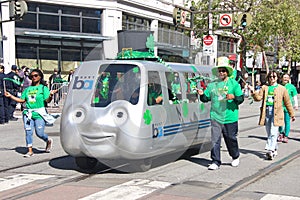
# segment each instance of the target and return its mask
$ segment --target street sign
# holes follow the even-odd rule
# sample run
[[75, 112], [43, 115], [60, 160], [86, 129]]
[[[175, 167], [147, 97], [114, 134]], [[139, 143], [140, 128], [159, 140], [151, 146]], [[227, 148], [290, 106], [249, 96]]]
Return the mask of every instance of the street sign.
[[207, 35], [203, 37], [203, 42], [204, 46], [209, 46], [213, 44], [213, 37], [211, 35]]
[[214, 52], [216, 52], [216, 44], [217, 38], [213, 35], [204, 35], [203, 38], [203, 55], [209, 56], [213, 56]]
[[230, 13], [223, 13], [225, 14], [220, 14], [219, 17], [219, 27], [222, 28], [231, 28], [233, 24], [232, 19], [232, 14]]

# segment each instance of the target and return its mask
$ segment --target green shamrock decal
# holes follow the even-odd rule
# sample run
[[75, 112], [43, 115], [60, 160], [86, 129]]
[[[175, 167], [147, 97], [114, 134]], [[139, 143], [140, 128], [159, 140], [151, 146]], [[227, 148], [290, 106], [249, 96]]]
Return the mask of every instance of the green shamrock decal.
[[137, 67], [135, 67], [131, 70], [133, 70], [133, 73], [138, 73], [139, 72], [139, 68]]
[[143, 117], [144, 119], [144, 123], [148, 125], [152, 122], [152, 115], [150, 110], [146, 110], [144, 113]]
[[151, 33], [149, 37], [147, 37], [146, 47], [151, 51], [154, 51], [155, 44], [154, 39], [154, 37]]

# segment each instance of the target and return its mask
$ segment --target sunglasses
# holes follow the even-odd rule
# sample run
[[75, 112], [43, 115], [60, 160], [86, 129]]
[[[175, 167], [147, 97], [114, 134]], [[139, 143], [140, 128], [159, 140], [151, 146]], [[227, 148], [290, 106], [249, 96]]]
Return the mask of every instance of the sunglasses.
[[40, 75], [38, 74], [32, 74], [28, 77], [31, 79], [34, 77], [38, 77]]
[[228, 71], [224, 69], [223, 69], [218, 70], [219, 73], [222, 73], [220, 72], [224, 73]]
[[268, 78], [277, 78], [277, 76], [271, 76]]

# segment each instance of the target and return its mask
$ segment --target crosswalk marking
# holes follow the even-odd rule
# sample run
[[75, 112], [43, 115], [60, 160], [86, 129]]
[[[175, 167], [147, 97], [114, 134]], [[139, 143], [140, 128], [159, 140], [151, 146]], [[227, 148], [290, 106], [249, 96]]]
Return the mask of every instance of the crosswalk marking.
[[41, 180], [53, 177], [55, 176], [50, 175], [46, 175], [28, 174], [16, 174], [18, 175], [14, 175], [3, 178], [0, 178], [0, 192], [14, 188], [37, 180]]
[[153, 192], [159, 189], [162, 189], [167, 187], [172, 184], [171, 183], [159, 181], [155, 181], [138, 179], [134, 179], [134, 180], [115, 186], [112, 187], [85, 197], [80, 199], [81, 200], [94, 200], [98, 199], [105, 200], [118, 200], [120, 199], [125, 200], [134, 200], [140, 198]]
[[259, 200], [300, 200], [300, 198], [298, 197], [287, 196], [283, 195], [268, 194], [266, 195], [262, 198]]

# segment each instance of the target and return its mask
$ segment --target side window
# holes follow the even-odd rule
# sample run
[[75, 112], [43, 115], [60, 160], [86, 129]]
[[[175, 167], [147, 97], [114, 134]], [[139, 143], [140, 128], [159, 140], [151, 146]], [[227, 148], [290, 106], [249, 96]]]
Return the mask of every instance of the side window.
[[198, 100], [197, 90], [195, 89], [199, 88], [199, 80], [197, 79], [197, 75], [194, 73], [184, 73], [185, 81], [185, 86], [187, 97], [190, 103], [193, 102], [197, 102]]
[[182, 87], [180, 83], [180, 78], [178, 73], [176, 72], [167, 72], [165, 73], [166, 77], [168, 90], [169, 100], [173, 104], [177, 104], [181, 102], [182, 98], [181, 89]]
[[109, 91], [110, 77], [110, 73], [108, 72], [102, 72], [104, 71], [100, 72], [99, 73], [96, 85], [93, 101], [93, 103], [105, 102], [109, 102]]
[[149, 106], [158, 105], [163, 103], [162, 90], [161, 83], [159, 75], [159, 73], [154, 71], [149, 71], [148, 74], [148, 88], [147, 103]]

